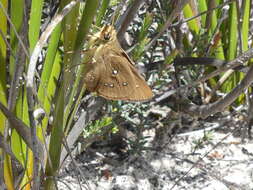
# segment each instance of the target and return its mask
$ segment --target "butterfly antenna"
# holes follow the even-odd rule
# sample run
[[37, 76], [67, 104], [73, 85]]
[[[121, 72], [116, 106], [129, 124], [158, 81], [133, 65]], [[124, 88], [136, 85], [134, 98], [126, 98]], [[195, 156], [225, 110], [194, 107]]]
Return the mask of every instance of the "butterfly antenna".
[[93, 25], [93, 27], [99, 30], [103, 29], [102, 28], [96, 25]]
[[116, 19], [116, 10], [113, 14], [111, 21], [111, 24], [113, 27]]
[[69, 51], [65, 52], [67, 54], [71, 54], [75, 52], [73, 51]]
[[118, 3], [120, 4], [116, 7], [116, 9], [113, 14], [111, 18], [111, 24], [113, 27], [116, 22], [116, 19], [119, 15], [119, 13], [122, 7], [122, 3]]
[[111, 21], [112, 19], [112, 24], [116, 30], [117, 32], [119, 28], [119, 27], [121, 23], [122, 18], [121, 20], [120, 16], [120, 12], [125, 4], [126, 3], [125, 1], [121, 1], [116, 8], [114, 12]]
[[[87, 41], [88, 40], [92, 37], [94, 36], [94, 31], [89, 31], [89, 32], [86, 37]], [[94, 28], [99, 31], [101, 31], [102, 28], [94, 24], [92, 24], [92, 28]], [[97, 32], [96, 30], [95, 33]]]

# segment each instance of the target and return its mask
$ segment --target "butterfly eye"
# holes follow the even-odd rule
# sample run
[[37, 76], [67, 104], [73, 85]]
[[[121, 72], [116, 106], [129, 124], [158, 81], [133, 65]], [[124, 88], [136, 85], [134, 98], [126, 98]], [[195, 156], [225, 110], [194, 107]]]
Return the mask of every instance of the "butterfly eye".
[[110, 36], [111, 37], [109, 33], [105, 33], [104, 36], [105, 41], [106, 40], [110, 40]]

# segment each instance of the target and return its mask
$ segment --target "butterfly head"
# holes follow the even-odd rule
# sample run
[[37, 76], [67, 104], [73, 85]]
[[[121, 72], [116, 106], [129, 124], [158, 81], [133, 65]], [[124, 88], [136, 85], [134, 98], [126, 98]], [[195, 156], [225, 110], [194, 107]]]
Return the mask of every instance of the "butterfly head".
[[100, 34], [99, 36], [101, 40], [106, 41], [106, 42], [111, 41], [115, 39], [116, 39], [116, 31], [113, 26], [109, 25], [106, 25], [101, 29]]
[[115, 30], [113, 26], [109, 25], [105, 25], [100, 31], [93, 35], [91, 39], [90, 40], [91, 47], [97, 47], [101, 45], [105, 44], [109, 42], [117, 40], [116, 30]]

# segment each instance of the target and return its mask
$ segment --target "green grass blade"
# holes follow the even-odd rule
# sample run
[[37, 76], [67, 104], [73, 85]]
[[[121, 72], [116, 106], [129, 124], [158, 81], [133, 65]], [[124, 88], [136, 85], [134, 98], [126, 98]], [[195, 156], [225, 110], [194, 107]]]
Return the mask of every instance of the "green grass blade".
[[98, 12], [96, 19], [96, 25], [100, 27], [101, 25], [102, 20], [110, 3], [110, 0], [103, 0], [101, 4], [101, 6]]
[[[53, 99], [55, 96], [57, 86], [56, 82], [59, 78], [61, 70], [61, 59], [60, 54], [58, 51], [57, 54], [56, 54], [52, 70], [50, 77], [48, 81], [47, 89], [45, 89], [47, 93], [44, 100], [43, 104], [43, 108], [46, 113], [46, 117], [42, 120], [42, 130], [45, 130], [48, 125], [50, 111], [53, 103]], [[42, 138], [42, 134], [40, 134], [40, 138]]]
[[[21, 1], [9, 1], [12, 3], [10, 4], [11, 10], [11, 20], [16, 30], [16, 31], [20, 31], [23, 23], [23, 17], [24, 3], [25, 5], [24, 0], [19, 0]], [[14, 30], [11, 26], [10, 31], [10, 40], [11, 46], [13, 53], [14, 54], [16, 55], [17, 48], [18, 42], [17, 36], [15, 35]], [[13, 77], [15, 66], [15, 61], [13, 57], [11, 55], [10, 60], [10, 64], [9, 71], [11, 78]]]
[[[195, 34], [198, 34], [199, 32], [199, 27], [197, 19], [198, 18], [194, 19], [190, 21], [187, 23], [189, 27], [192, 31], [194, 31]], [[186, 18], [190, 18], [196, 15], [193, 14], [192, 6], [191, 8], [190, 4], [188, 4], [184, 7], [183, 11], [185, 19]]]
[[[237, 18], [238, 20], [237, 13], [236, 2], [232, 2], [234, 3], [230, 4], [229, 17], [229, 26], [228, 45], [227, 60], [232, 60], [236, 57], [237, 51], [238, 35], [237, 24], [238, 26]], [[226, 92], [228, 92], [232, 90], [236, 84], [238, 80], [238, 76], [236, 74], [232, 74], [230, 78], [223, 84], [222, 89]]]
[[250, 13], [250, 5], [251, 1], [249, 0], [245, 0], [243, 1], [244, 5], [243, 9], [244, 11], [243, 10], [244, 15], [243, 13], [242, 26], [242, 50], [243, 52], [248, 50], [248, 39], [249, 33]]
[[35, 46], [40, 34], [41, 19], [43, 4], [44, 0], [33, 0], [31, 6], [30, 18], [29, 25], [29, 36], [30, 50], [32, 51]]
[[238, 35], [237, 26], [238, 25], [237, 18], [238, 20], [237, 13], [236, 4], [235, 2], [231, 4], [229, 16], [230, 16], [229, 34], [229, 47], [227, 55], [227, 59], [229, 60], [233, 60], [236, 56], [237, 48], [237, 39]]
[[60, 155], [62, 147], [61, 142], [62, 142], [63, 130], [63, 123], [64, 103], [64, 91], [63, 80], [60, 85], [61, 85], [60, 90], [59, 88], [58, 96], [54, 113], [54, 120], [52, 126], [52, 133], [50, 139], [49, 149], [49, 153], [50, 161], [49, 160], [47, 161], [46, 170], [46, 176], [47, 176], [44, 189], [53, 189], [54, 187], [54, 178], [51, 178], [56, 175], [59, 168]]
[[49, 43], [45, 60], [43, 70], [41, 75], [41, 79], [38, 91], [38, 98], [40, 102], [43, 106], [44, 103], [44, 100], [48, 94], [47, 89], [49, 81], [54, 63], [55, 58], [61, 34], [61, 30], [62, 30], [60, 23], [55, 29], [52, 34], [50, 39]]
[[[199, 0], [198, 3], [198, 8], [199, 12], [203, 12], [207, 10], [207, 7], [206, 0]], [[201, 15], [201, 26], [205, 26], [206, 24], [206, 14], [202, 14], [204, 15]]]
[[[0, 35], [0, 68], [1, 66], [0, 75], [0, 102], [2, 102], [5, 106], [7, 105], [6, 94], [6, 85], [7, 87], [6, 78], [6, 54], [7, 50], [6, 45], [4, 40]], [[0, 30], [2, 31], [2, 35], [7, 36], [7, 20], [2, 10], [2, 9], [3, 8], [6, 10], [7, 10], [8, 1], [6, 0], [2, 0], [1, 2], [3, 7], [2, 7], [0, 10], [0, 21], [1, 19], [0, 26]], [[0, 133], [2, 133], [3, 135], [5, 124], [6, 117], [0, 112]]]
[[10, 156], [7, 155], [7, 153], [4, 157], [4, 170], [3, 174], [4, 176], [5, 184], [8, 190], [14, 190], [15, 188], [14, 189], [13, 175], [11, 163], [12, 163], [11, 160]]

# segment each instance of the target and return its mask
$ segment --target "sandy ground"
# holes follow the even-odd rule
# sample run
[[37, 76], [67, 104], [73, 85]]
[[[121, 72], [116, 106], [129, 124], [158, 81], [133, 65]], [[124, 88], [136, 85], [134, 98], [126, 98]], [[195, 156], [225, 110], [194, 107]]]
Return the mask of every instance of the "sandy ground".
[[115, 153], [110, 146], [101, 148], [97, 147], [89, 149], [80, 155], [76, 157], [75, 162], [69, 160], [62, 170], [58, 184], [59, 190], [72, 189], [87, 189], [87, 183], [91, 190], [154, 190], [240, 190], [253, 190], [253, 141], [246, 137], [245, 123], [239, 119], [227, 116], [224, 118], [201, 123], [197, 130], [178, 133], [172, 137], [165, 133], [157, 140], [157, 135], [154, 130], [148, 130], [144, 131], [143, 136], [148, 136], [145, 150], [139, 149], [139, 150], [124, 154]]

